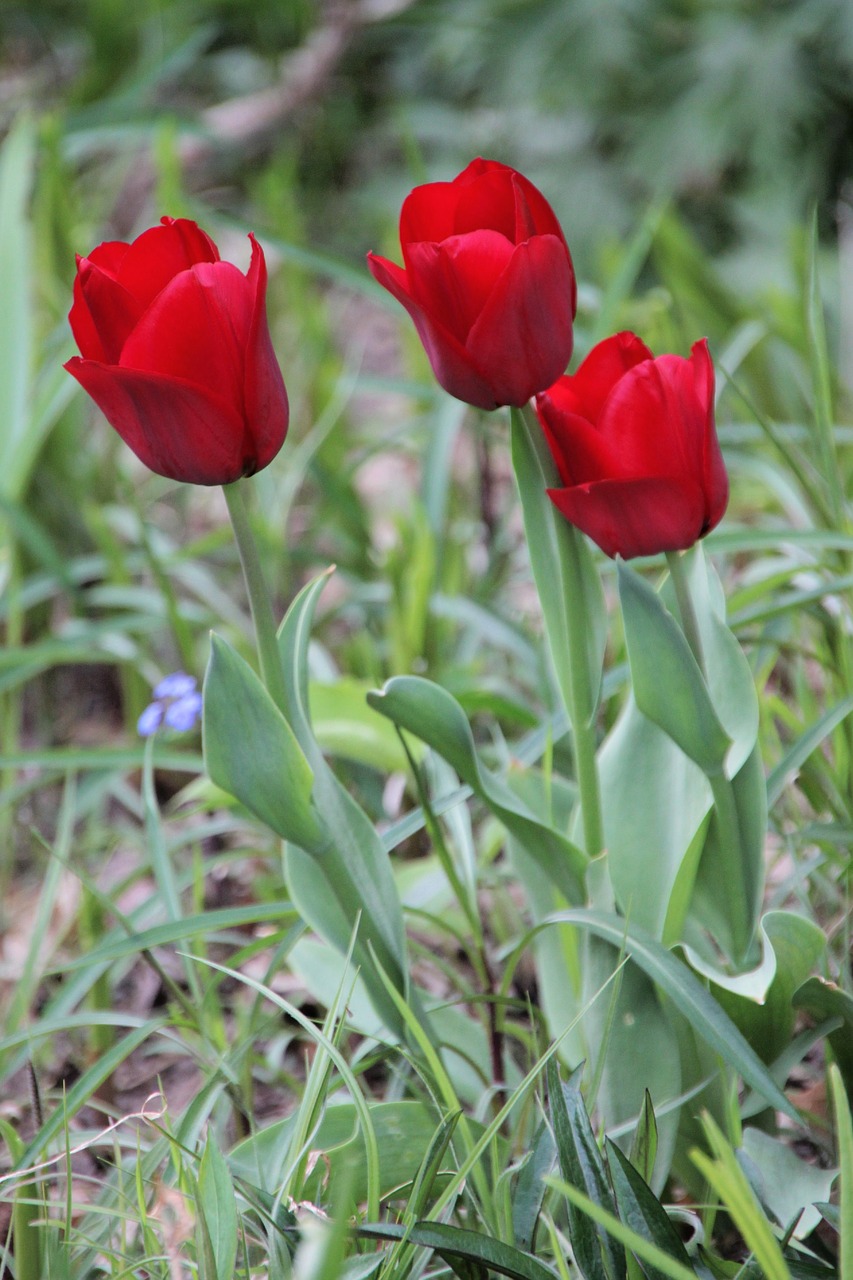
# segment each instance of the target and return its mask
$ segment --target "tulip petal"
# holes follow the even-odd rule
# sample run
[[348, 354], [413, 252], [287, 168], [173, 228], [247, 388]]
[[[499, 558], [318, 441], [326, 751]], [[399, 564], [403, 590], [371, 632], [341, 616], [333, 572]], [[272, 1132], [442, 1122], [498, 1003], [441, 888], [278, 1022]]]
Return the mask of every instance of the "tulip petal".
[[167, 378], [177, 378], [204, 388], [242, 411], [244, 354], [252, 322], [253, 299], [245, 276], [231, 263], [199, 264], [176, 275], [157, 296], [142, 316], [125, 343], [120, 362], [123, 368], [154, 373]]
[[382, 285], [405, 307], [414, 323], [437, 381], [448, 393], [469, 404], [488, 410], [497, 408], [499, 402], [494, 397], [489, 380], [477, 369], [466, 350], [452, 334], [436, 323], [410, 295], [406, 272], [395, 263], [371, 253], [367, 255], [368, 266], [374, 278]]
[[198, 263], [214, 263], [219, 261], [219, 253], [214, 243], [196, 223], [188, 219], [163, 219], [160, 224], [144, 232], [129, 246], [118, 268], [117, 280], [137, 301], [141, 313], [174, 277]]
[[154, 472], [176, 480], [199, 484], [226, 484], [258, 469], [256, 458], [243, 452], [244, 422], [231, 406], [202, 387], [147, 372], [121, 368], [75, 357], [64, 365], [95, 401], [109, 422], [142, 462]]
[[244, 410], [247, 427], [253, 439], [258, 470], [267, 465], [278, 452], [286, 436], [289, 420], [289, 406], [283, 377], [274, 351], [267, 321], [266, 304], [267, 273], [263, 249], [251, 235], [252, 256], [247, 278], [248, 291], [252, 301], [252, 312], [244, 362]]
[[623, 476], [624, 470], [619, 452], [595, 426], [578, 413], [554, 408], [549, 392], [536, 397], [537, 413], [549, 447], [564, 485], [570, 486]]
[[679, 356], [665, 355], [634, 365], [616, 384], [604, 404], [597, 425], [620, 456], [620, 475], [679, 475], [696, 477], [699, 481], [703, 475], [702, 456], [707, 416], [696, 397], [692, 370], [688, 361]]
[[705, 521], [704, 498], [699, 482], [690, 477], [679, 478], [653, 476], [635, 479], [611, 480], [547, 491], [555, 506], [569, 521], [584, 532], [610, 557], [619, 555], [626, 559], [688, 548], [703, 535]]
[[455, 223], [456, 211], [459, 199], [459, 190], [453, 182], [437, 182], [422, 185], [413, 189], [403, 202], [400, 215], [399, 230], [401, 245], [422, 242], [439, 242], [454, 234], [456, 229]]
[[565, 371], [573, 346], [572, 305], [574, 278], [571, 263], [563, 241], [554, 236], [547, 235], [536, 237], [516, 247], [510, 262], [468, 335], [466, 346], [475, 365], [487, 373], [497, 403], [521, 406], [533, 395], [551, 386]]
[[634, 334], [626, 331], [618, 333], [596, 344], [579, 366], [575, 374], [559, 380], [549, 392], [560, 409], [580, 414], [591, 422], [597, 422], [605, 402], [616, 384], [630, 369], [653, 357], [652, 351]]
[[124, 343], [137, 321], [139, 310], [136, 300], [116, 281], [115, 277], [97, 263], [94, 255], [79, 259], [73, 290], [73, 302], [69, 315], [69, 321], [77, 346], [84, 358], [102, 361], [111, 364], [118, 363]]
[[692, 346], [690, 359], [693, 369], [697, 399], [706, 412], [703, 442], [703, 471], [706, 500], [707, 531], [715, 527], [721, 519], [726, 509], [729, 493], [729, 482], [715, 427], [715, 380], [714, 369], [706, 339], [702, 339]]
[[407, 279], [414, 301], [464, 345], [472, 327], [484, 308], [515, 252], [512, 244], [501, 232], [480, 229], [463, 236], [453, 236], [439, 243], [419, 243], [403, 246]]

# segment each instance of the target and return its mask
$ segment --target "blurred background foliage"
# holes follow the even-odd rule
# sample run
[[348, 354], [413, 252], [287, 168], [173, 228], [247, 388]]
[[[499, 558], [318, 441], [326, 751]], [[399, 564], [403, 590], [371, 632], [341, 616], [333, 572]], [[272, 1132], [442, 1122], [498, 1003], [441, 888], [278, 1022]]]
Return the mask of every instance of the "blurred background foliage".
[[588, 275], [603, 244], [623, 238], [652, 200], [672, 199], [706, 249], [736, 256], [740, 271], [751, 261], [740, 251], [778, 251], [789, 229], [817, 204], [824, 234], [832, 234], [853, 166], [853, 7], [845, 0], [348, 0], [326, 4], [300, 0], [18, 0], [4, 0], [2, 13], [3, 113], [7, 118], [27, 102], [41, 110], [51, 104], [66, 117], [69, 149], [90, 153], [106, 135], [146, 133], [158, 119], [196, 137], [223, 125], [203, 110], [290, 83], [292, 102], [246, 146], [224, 147], [204, 181], [225, 183], [229, 197], [255, 181], [258, 155], [288, 169], [313, 240], [354, 258], [387, 229], [388, 215], [414, 180], [452, 176], [477, 152], [514, 163], [545, 189], [565, 220], [570, 241]]

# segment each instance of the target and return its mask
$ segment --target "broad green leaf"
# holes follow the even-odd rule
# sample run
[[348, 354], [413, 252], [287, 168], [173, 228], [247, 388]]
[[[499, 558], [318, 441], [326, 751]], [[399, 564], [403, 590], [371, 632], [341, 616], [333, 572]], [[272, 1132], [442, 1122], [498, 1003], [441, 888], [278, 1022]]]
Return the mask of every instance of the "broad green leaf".
[[[678, 1232], [651, 1188], [633, 1165], [615, 1144], [606, 1139], [606, 1151], [612, 1184], [620, 1219], [628, 1226], [657, 1246], [688, 1269], [691, 1263]], [[641, 1259], [640, 1264], [648, 1280], [662, 1280], [665, 1274]]]
[[721, 773], [732, 741], [716, 713], [706, 681], [682, 631], [653, 588], [622, 560], [617, 565], [620, 598], [634, 694], [639, 710], [656, 724], [709, 776]]
[[599, 751], [599, 772], [609, 873], [618, 905], [633, 922], [670, 942], [679, 939], [691, 896], [712, 799], [708, 779], [662, 730], [641, 714], [631, 696]]
[[343, 677], [330, 683], [315, 681], [310, 682], [310, 703], [312, 723], [316, 738], [324, 752], [361, 763], [384, 773], [408, 772], [408, 760], [393, 726], [374, 712], [367, 703], [367, 694], [374, 686], [369, 682]]
[[791, 1280], [780, 1246], [764, 1213], [761, 1209], [733, 1151], [710, 1116], [705, 1115], [703, 1122], [706, 1139], [712, 1155], [700, 1150], [691, 1150], [691, 1158], [719, 1198], [741, 1233], [748, 1249], [752, 1251], [758, 1264], [767, 1280]]
[[365, 1224], [356, 1228], [356, 1233], [360, 1238], [396, 1240], [405, 1236], [414, 1244], [432, 1249], [450, 1265], [457, 1260], [463, 1260], [480, 1269], [472, 1274], [480, 1274], [484, 1269], [515, 1280], [555, 1280], [551, 1269], [529, 1254], [481, 1232], [452, 1226], [441, 1222], [421, 1221], [410, 1227], [390, 1223], [381, 1225]]
[[561, 1179], [552, 1176], [547, 1179], [549, 1186], [566, 1197], [578, 1210], [586, 1215], [608, 1233], [610, 1237], [659, 1270], [671, 1280], [695, 1280], [695, 1270], [687, 1269], [663, 1250], [627, 1226], [612, 1212], [606, 1209], [575, 1186]]
[[31, 381], [33, 374], [33, 316], [32, 235], [28, 208], [35, 161], [34, 120], [22, 114], [6, 136], [0, 151], [0, 279], [3, 283], [3, 303], [0, 309], [0, 494], [13, 500], [21, 497], [37, 442], [31, 429]]
[[401, 904], [387, 854], [372, 822], [339, 781], [326, 762], [311, 726], [308, 681], [308, 648], [315, 607], [329, 574], [325, 572], [302, 590], [291, 605], [278, 633], [288, 699], [288, 720], [314, 775], [313, 803], [322, 817], [326, 838], [322, 845], [289, 842], [285, 851], [286, 876], [295, 905], [311, 926], [346, 954], [357, 926], [354, 957], [374, 1004], [386, 1025], [398, 1035], [405, 1035], [403, 1023], [376, 970], [370, 948], [396, 989], [406, 997], [408, 990], [408, 971]]
[[573, 710], [589, 725], [594, 717], [599, 699], [607, 631], [606, 605], [594, 557], [583, 535], [558, 513], [546, 491], [559, 486], [560, 480], [541, 428], [531, 410], [512, 410], [511, 429], [512, 458], [520, 496], [531, 567], [541, 603], [546, 632], [565, 706], [571, 715]]
[[233, 1280], [237, 1250], [238, 1232], [238, 1219], [234, 1188], [226, 1159], [220, 1151], [211, 1133], [208, 1134], [199, 1168], [198, 1183], [199, 1208], [204, 1219], [215, 1263], [217, 1280]]
[[525, 1250], [531, 1249], [546, 1189], [543, 1178], [552, 1171], [556, 1162], [556, 1147], [552, 1131], [546, 1122], [542, 1121], [537, 1129], [530, 1153], [517, 1175], [512, 1202], [512, 1220], [514, 1237], [518, 1246]]
[[[681, 556], [702, 643], [705, 679], [715, 713], [732, 742], [725, 764], [727, 777], [731, 778], [739, 771], [754, 749], [759, 731], [759, 704], [753, 672], [738, 640], [725, 621], [726, 602], [722, 586], [700, 542]], [[663, 586], [668, 596], [672, 591], [671, 579]]]
[[750, 1125], [744, 1130], [741, 1147], [761, 1175], [761, 1199], [783, 1229], [798, 1219], [792, 1235], [802, 1241], [813, 1231], [820, 1221], [821, 1213], [814, 1205], [828, 1199], [838, 1171], [809, 1164], [799, 1158], [788, 1143], [773, 1137]]
[[828, 1035], [828, 1039], [843, 1079], [849, 1099], [853, 1099], [853, 997], [836, 984], [816, 976], [808, 979], [793, 993], [792, 1002], [795, 1008], [804, 1010], [818, 1020], [836, 1017], [842, 1019], [842, 1025]]
[[404, 676], [391, 679], [382, 690], [369, 695], [370, 705], [401, 728], [413, 733], [442, 756], [537, 862], [571, 903], [584, 899], [583, 877], [587, 863], [585, 856], [564, 836], [538, 817], [519, 800], [502, 780], [484, 766], [478, 757], [468, 719], [452, 695], [437, 685], [420, 677]]
[[849, 1102], [850, 1086], [848, 1081], [845, 1094], [845, 1085], [835, 1064], [831, 1064], [829, 1070], [829, 1080], [835, 1118], [836, 1142], [840, 1167], [839, 1220], [840, 1243], [839, 1262], [839, 1280], [848, 1280], [853, 1273], [853, 1197], [853, 1124]]
[[[606, 1166], [595, 1139], [579, 1088], [580, 1068], [564, 1086], [561, 1081], [555, 1059], [551, 1058], [547, 1065], [549, 1108], [560, 1168], [565, 1181], [583, 1190], [593, 1202], [615, 1214], [615, 1204]], [[586, 1280], [620, 1280], [625, 1275], [626, 1265], [624, 1251], [604, 1230], [570, 1202], [568, 1206], [569, 1234], [575, 1261]]]
[[796, 1013], [792, 1003], [794, 993], [819, 964], [826, 950], [826, 936], [819, 926], [806, 917], [787, 911], [773, 911], [765, 914], [760, 922], [760, 932], [763, 939], [764, 962], [755, 973], [727, 978], [706, 961], [695, 965], [693, 956], [686, 948], [685, 953], [698, 971], [714, 983], [713, 993], [759, 1055], [768, 1064], [778, 1058], [790, 1044], [794, 1031]]
[[554, 913], [546, 923], [570, 923], [589, 930], [620, 948], [655, 982], [681, 1012], [699, 1036], [751, 1085], [771, 1105], [796, 1120], [797, 1112], [772, 1079], [767, 1070], [728, 1016], [708, 993], [688, 967], [644, 930], [620, 917], [589, 910], [571, 910]]
[[214, 633], [211, 638], [211, 653], [203, 685], [203, 737], [206, 768], [213, 782], [234, 796], [281, 837], [311, 848], [323, 847], [322, 826], [312, 803], [313, 772], [292, 730], [251, 667], [223, 640]]
[[767, 809], [765, 780], [760, 753], [757, 744], [732, 780], [720, 774], [711, 780], [714, 802], [711, 820], [697, 869], [693, 893], [684, 927], [684, 937], [695, 946], [701, 945], [701, 930], [707, 931], [711, 939], [710, 946], [723, 952], [737, 969], [751, 963], [756, 928], [763, 898]]
[[[681, 1059], [677, 1034], [653, 981], [637, 964], [625, 965], [607, 998], [594, 1001], [580, 1024], [585, 1042], [585, 1052], [592, 1074], [598, 1082], [595, 1098], [597, 1111], [608, 1130], [623, 1130], [643, 1112], [647, 1089], [656, 1106], [678, 1097], [683, 1087]], [[584, 933], [581, 953], [582, 997], [586, 1002], [620, 966], [620, 948], [590, 933]], [[678, 1109], [660, 1116], [657, 1167], [651, 1178], [654, 1186], [662, 1186], [668, 1175], [675, 1150], [679, 1121]]]
[[[369, 1109], [379, 1151], [380, 1194], [383, 1199], [417, 1177], [436, 1134], [437, 1117], [434, 1109], [417, 1100], [372, 1104]], [[350, 1196], [357, 1203], [365, 1202], [367, 1192], [365, 1145], [356, 1109], [352, 1103], [333, 1103], [326, 1107], [319, 1125], [311, 1138], [311, 1149], [328, 1159], [320, 1161], [306, 1183], [307, 1190], [319, 1198], [323, 1193], [323, 1184], [328, 1180], [333, 1189], [341, 1177], [353, 1174]], [[227, 1159], [232, 1176], [273, 1193], [278, 1189], [281, 1161], [296, 1125], [295, 1114], [263, 1128], [234, 1147]]]

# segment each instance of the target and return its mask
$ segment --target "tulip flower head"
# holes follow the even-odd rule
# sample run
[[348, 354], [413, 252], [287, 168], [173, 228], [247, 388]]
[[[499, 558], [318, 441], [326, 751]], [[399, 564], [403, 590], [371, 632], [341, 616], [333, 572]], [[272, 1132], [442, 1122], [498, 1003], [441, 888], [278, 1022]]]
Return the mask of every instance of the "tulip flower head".
[[148, 468], [170, 479], [208, 485], [231, 483], [268, 465], [283, 444], [288, 425], [288, 403], [284, 383], [272, 346], [266, 315], [266, 269], [263, 251], [253, 236], [251, 262], [246, 276], [233, 264], [221, 261], [216, 245], [192, 220], [166, 218], [130, 243], [107, 241], [79, 260], [69, 321], [80, 352], [64, 366], [92, 397], [117, 432]]
[[569, 521], [591, 537], [608, 556], [628, 558], [686, 549], [716, 526], [728, 505], [728, 480], [716, 434], [714, 415], [714, 371], [706, 340], [695, 343], [688, 359], [673, 355], [655, 356], [633, 333], [620, 333], [596, 345], [574, 374], [564, 376], [536, 398], [536, 409], [564, 486], [547, 492], [558, 509]]
[[404, 201], [399, 224], [404, 267], [370, 253], [367, 260], [372, 275], [406, 308], [414, 322], [438, 382], [459, 400], [489, 410], [502, 405], [520, 406], [553, 383], [564, 371], [572, 351], [576, 287], [571, 257], [560, 225], [549, 204], [534, 185], [515, 170], [498, 162], [476, 159], [451, 182], [431, 183], [415, 188]]

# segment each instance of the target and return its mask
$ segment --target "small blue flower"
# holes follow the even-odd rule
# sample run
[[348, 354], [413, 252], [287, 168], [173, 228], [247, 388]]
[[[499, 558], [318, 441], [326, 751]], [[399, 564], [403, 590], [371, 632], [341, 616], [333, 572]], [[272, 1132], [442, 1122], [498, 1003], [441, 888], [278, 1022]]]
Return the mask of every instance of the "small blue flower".
[[180, 732], [185, 732], [193, 728], [202, 711], [202, 695], [197, 689], [196, 678], [179, 671], [164, 677], [153, 690], [154, 699], [138, 718], [137, 727], [139, 734], [144, 737], [152, 735], [163, 725]]

